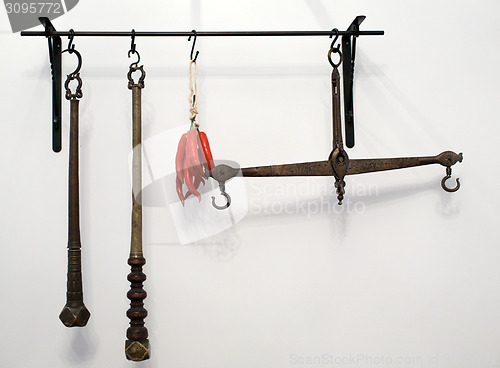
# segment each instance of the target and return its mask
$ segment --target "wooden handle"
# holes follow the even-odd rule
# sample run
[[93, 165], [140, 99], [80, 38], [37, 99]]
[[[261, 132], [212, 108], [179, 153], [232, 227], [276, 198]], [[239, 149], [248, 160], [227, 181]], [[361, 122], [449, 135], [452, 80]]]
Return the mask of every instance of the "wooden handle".
[[133, 189], [132, 198], [131, 233], [130, 256], [127, 263], [131, 266], [131, 271], [127, 279], [132, 284], [127, 296], [130, 300], [130, 307], [126, 314], [130, 320], [130, 326], [127, 330], [127, 339], [125, 343], [125, 352], [127, 359], [134, 361], [142, 361], [150, 358], [150, 353], [148, 331], [143, 320], [147, 317], [148, 313], [144, 306], [144, 300], [147, 296], [146, 292], [143, 288], [143, 283], [146, 279], [146, 275], [142, 272], [142, 268], [146, 262], [143, 256], [142, 243], [142, 216], [141, 193], [142, 180], [141, 147], [141, 89], [144, 84], [134, 84], [131, 86], [132, 92], [132, 106], [133, 124], [132, 145], [133, 149], [132, 178]]
[[144, 320], [148, 314], [143, 302], [147, 295], [146, 291], [143, 288], [143, 283], [146, 279], [146, 275], [142, 272], [142, 268], [146, 261], [143, 257], [130, 257], [127, 262], [131, 267], [131, 271], [127, 278], [131, 282], [131, 287], [127, 295], [130, 300], [130, 307], [126, 314], [130, 320], [130, 327], [127, 329], [125, 349], [127, 359], [135, 361], [140, 361], [149, 359], [149, 348], [148, 331], [144, 324]]
[[79, 219], [79, 176], [78, 139], [78, 126], [79, 120], [78, 113], [79, 101], [73, 98], [70, 103], [71, 104], [70, 131], [69, 175], [68, 198], [68, 262], [66, 304], [59, 316], [64, 325], [68, 327], [81, 327], [86, 325], [90, 317], [90, 313], [85, 306], [83, 300], [83, 293], [81, 267], [81, 249]]

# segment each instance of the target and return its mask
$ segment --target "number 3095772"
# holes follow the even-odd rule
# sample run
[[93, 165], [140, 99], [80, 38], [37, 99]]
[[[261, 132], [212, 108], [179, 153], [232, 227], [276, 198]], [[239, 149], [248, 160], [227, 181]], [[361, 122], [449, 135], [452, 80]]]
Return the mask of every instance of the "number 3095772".
[[56, 14], [61, 14], [61, 3], [33, 2], [30, 3], [4, 3], [8, 14], [14, 13], [15, 14], [29, 14], [27, 13], [36, 14], [45, 14], [49, 13]]

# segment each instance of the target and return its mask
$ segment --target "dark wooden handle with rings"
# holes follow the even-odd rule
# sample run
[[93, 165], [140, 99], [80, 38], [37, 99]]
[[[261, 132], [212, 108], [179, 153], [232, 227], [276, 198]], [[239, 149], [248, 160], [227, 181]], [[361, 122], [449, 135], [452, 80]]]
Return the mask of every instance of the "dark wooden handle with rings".
[[[81, 247], [79, 217], [79, 126], [79, 100], [83, 95], [81, 88], [82, 82], [79, 73], [81, 66], [81, 55], [70, 45], [66, 51], [78, 57], [78, 67], [73, 73], [69, 74], [65, 83], [66, 91], [66, 99], [70, 100], [70, 130], [68, 204], [68, 259], [66, 304], [59, 316], [64, 325], [68, 327], [81, 327], [86, 325], [90, 317], [90, 313], [84, 304], [83, 299], [82, 274], [81, 271]], [[74, 94], [70, 91], [69, 83], [74, 80], [78, 81], [78, 85]]]
[[[146, 292], [143, 288], [143, 282], [147, 279], [142, 269], [146, 261], [143, 255], [142, 244], [142, 216], [141, 193], [142, 182], [141, 145], [141, 91], [144, 86], [145, 73], [142, 65], [138, 66], [140, 59], [139, 55], [135, 49], [135, 45], [132, 39], [132, 48], [129, 52], [129, 56], [135, 53], [138, 58], [137, 62], [131, 64], [128, 74], [128, 88], [132, 90], [132, 106], [133, 126], [132, 143], [133, 151], [132, 174], [132, 182], [133, 186], [132, 195], [131, 236], [130, 256], [127, 263], [131, 266], [131, 273], [127, 276], [132, 286], [126, 296], [130, 299], [130, 307], [126, 314], [130, 320], [130, 326], [127, 330], [127, 339], [125, 345], [125, 352], [127, 359], [134, 361], [142, 361], [150, 358], [150, 350], [148, 336], [148, 331], [143, 320], [147, 317], [148, 313], [144, 306], [144, 300], [147, 296]], [[133, 83], [132, 74], [137, 71], [140, 71], [141, 75], [137, 83]]]

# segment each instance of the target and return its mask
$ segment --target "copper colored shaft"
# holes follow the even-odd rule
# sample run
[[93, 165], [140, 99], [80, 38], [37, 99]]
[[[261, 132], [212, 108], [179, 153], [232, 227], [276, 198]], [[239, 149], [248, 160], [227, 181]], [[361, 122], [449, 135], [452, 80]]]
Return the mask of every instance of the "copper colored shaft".
[[68, 206], [68, 262], [66, 304], [59, 316], [60, 320], [68, 327], [85, 326], [90, 316], [90, 313], [85, 306], [83, 300], [82, 274], [81, 271], [81, 249], [79, 215], [79, 141], [78, 137], [79, 133], [79, 100], [75, 99], [70, 99], [70, 132], [69, 165]]
[[148, 313], [144, 306], [144, 300], [147, 296], [146, 292], [143, 288], [143, 283], [146, 279], [146, 275], [143, 272], [142, 268], [146, 262], [143, 256], [142, 243], [142, 215], [141, 194], [142, 176], [141, 153], [141, 91], [142, 87], [137, 84], [131, 85], [132, 93], [132, 115], [133, 119], [132, 136], [133, 159], [132, 164], [132, 182], [133, 186], [132, 195], [131, 234], [130, 256], [127, 263], [131, 266], [131, 273], [127, 276], [132, 286], [126, 296], [130, 299], [130, 307], [126, 314], [130, 320], [130, 326], [127, 330], [127, 339], [125, 345], [125, 351], [127, 359], [135, 361], [140, 361], [149, 359], [149, 348], [148, 331], [143, 320], [147, 317]]

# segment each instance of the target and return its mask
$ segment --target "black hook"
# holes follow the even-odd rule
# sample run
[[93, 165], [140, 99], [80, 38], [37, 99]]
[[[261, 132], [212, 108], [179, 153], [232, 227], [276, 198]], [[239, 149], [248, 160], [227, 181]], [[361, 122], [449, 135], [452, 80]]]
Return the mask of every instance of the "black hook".
[[[333, 68], [337, 69], [340, 65], [342, 62], [342, 54], [340, 50], [340, 45], [334, 46], [337, 41], [339, 36], [339, 32], [337, 28], [333, 28], [332, 32], [335, 32], [335, 37], [330, 46], [330, 48], [328, 52], [328, 59]], [[332, 53], [335, 53], [339, 55], [339, 61], [336, 63], [333, 62], [332, 57]], [[333, 33], [330, 37], [331, 38], [333, 37]]]
[[128, 57], [130, 58], [132, 54], [136, 54], [137, 56], [137, 61], [131, 64], [131, 68], [134, 64], [137, 67], [140, 61], [140, 55], [136, 50], [135, 37], [136, 37], [135, 33], [135, 29], [132, 29], [131, 42], [131, 47], [129, 51], [128, 52]]
[[130, 55], [130, 53], [134, 53], [136, 52], [135, 35], [135, 29], [132, 29], [131, 42], [131, 47], [129, 53]]
[[70, 36], [68, 36], [69, 41], [67, 49], [63, 50], [61, 54], [65, 52], [72, 54], [74, 53], [77, 57], [78, 59], [78, 63], [76, 69], [71, 73], [67, 76], [76, 76], [80, 71], [82, 64], [82, 58], [80, 53], [75, 49], [75, 45], [73, 44], [74, 38], [74, 30], [70, 28]]
[[442, 179], [441, 184], [442, 187], [445, 191], [450, 192], [456, 192], [460, 187], [460, 185], [459, 178], [456, 179], [456, 185], [454, 188], [450, 188], [446, 186], [446, 182], [451, 176], [452, 171], [451, 167], [447, 167], [446, 169], [446, 173], [447, 175]]
[[73, 45], [74, 35], [74, 31], [75, 30], [71, 29], [69, 30], [70, 34], [68, 37], [69, 41], [67, 49], [62, 52], [67, 51], [70, 53], [72, 53], [75, 47], [75, 45]]
[[129, 50], [128, 55], [129, 59], [131, 56], [131, 54], [136, 54], [137, 56], [137, 61], [131, 64], [131, 66], [135, 65], [137, 67], [140, 61], [140, 54], [135, 50]]
[[212, 204], [216, 209], [221, 210], [227, 209], [230, 206], [231, 202], [231, 198], [228, 193], [225, 192], [225, 182], [220, 182], [219, 185], [221, 193], [221, 195], [225, 197], [226, 198], [226, 202], [224, 205], [220, 206], [218, 206], [215, 202], [215, 196], [213, 196], [211, 197], [212, 201]]
[[191, 35], [188, 37], [188, 41], [190, 41], [192, 36], [194, 36], [193, 42], [190, 54], [190, 57], [191, 61], [196, 62], [199, 52], [200, 51], [196, 51], [196, 53], [194, 59], [193, 58], [193, 54], [196, 42], [197, 36], [196, 30], [192, 29], [193, 35]]
[[[339, 37], [339, 30], [337, 28], [333, 28], [331, 32], [335, 32], [335, 38], [332, 42], [330, 48], [331, 49], [335, 51], [337, 51], [339, 50], [339, 46], [338, 46], [334, 48], [334, 44], [336, 43]], [[330, 38], [334, 37], [333, 36], [333, 34], [328, 37]]]
[[80, 53], [75, 49], [74, 48], [74, 44], [73, 47], [70, 51], [69, 49], [68, 52], [73, 53], [77, 56], [78, 62], [78, 64], [76, 68], [70, 75], [76, 75], [80, 72], [82, 64], [82, 58]]

